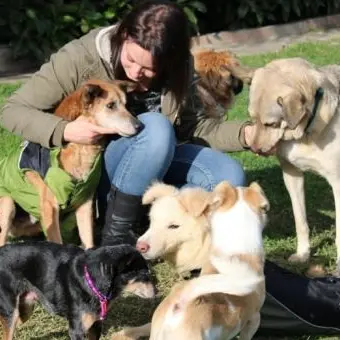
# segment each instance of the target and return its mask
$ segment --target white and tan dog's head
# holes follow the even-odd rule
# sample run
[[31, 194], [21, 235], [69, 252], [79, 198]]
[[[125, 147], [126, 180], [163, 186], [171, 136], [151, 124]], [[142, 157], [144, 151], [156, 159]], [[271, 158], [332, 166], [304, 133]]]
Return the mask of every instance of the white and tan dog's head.
[[190, 244], [196, 249], [200, 250], [208, 234], [208, 226], [207, 209], [211, 199], [211, 194], [199, 188], [187, 188], [179, 190], [175, 187], [161, 183], [156, 183], [149, 188], [144, 194], [143, 199], [143, 204], [151, 204], [149, 229], [139, 238], [136, 246], [146, 259], [155, 259], [160, 257], [165, 258], [177, 266], [179, 261], [179, 252], [186, 253], [186, 259], [189, 267], [189, 262], [193, 262], [192, 256], [196, 254], [190, 252]]
[[[331, 81], [324, 73], [304, 59], [298, 58], [276, 59], [259, 69], [252, 69], [236, 64], [228, 66], [231, 73], [240, 78], [246, 83], [250, 84], [249, 101], [249, 114], [256, 127], [250, 146], [253, 151], [264, 154], [270, 153], [281, 140], [298, 140], [304, 136], [307, 125], [313, 120], [312, 125], [309, 132], [319, 133], [328, 123], [333, 115], [338, 102], [337, 96], [338, 90], [335, 85], [336, 81]], [[314, 110], [316, 114], [315, 118], [311, 117]]]
[[[257, 182], [252, 182], [248, 187], [235, 187], [226, 181], [222, 181], [217, 185], [212, 193], [211, 201], [209, 205], [209, 210], [210, 216], [219, 214], [220, 213], [225, 213], [239, 215], [234, 221], [246, 218], [246, 212], [255, 216], [262, 225], [265, 226], [267, 222], [267, 212], [269, 211], [270, 205], [268, 200], [262, 188]], [[242, 210], [243, 214], [238, 214], [236, 210]]]
[[244, 254], [262, 252], [262, 231], [267, 222], [267, 213], [270, 207], [269, 202], [259, 184], [255, 182], [251, 183], [248, 187], [234, 187], [227, 182], [223, 181], [217, 185], [213, 192], [212, 202], [210, 206], [210, 216], [212, 239], [212, 248], [221, 252], [231, 254]]

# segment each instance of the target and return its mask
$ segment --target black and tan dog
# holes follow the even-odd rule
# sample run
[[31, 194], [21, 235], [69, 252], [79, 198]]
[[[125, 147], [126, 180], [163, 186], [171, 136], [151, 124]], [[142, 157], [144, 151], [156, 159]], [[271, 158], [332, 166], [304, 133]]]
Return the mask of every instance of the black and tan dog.
[[69, 323], [69, 335], [72, 340], [84, 339], [87, 334], [91, 340], [100, 339], [102, 321], [106, 316], [111, 301], [117, 297], [122, 291], [127, 291], [144, 298], [152, 298], [156, 293], [146, 261], [139, 252], [129, 245], [111, 246], [84, 250], [78, 247], [69, 245], [61, 245], [50, 242], [37, 242], [35, 243], [26, 243], [8, 244], [0, 248], [0, 320], [3, 326], [3, 340], [12, 340], [17, 323], [26, 322], [33, 311], [35, 302], [39, 300], [47, 311], [58, 315], [67, 318]]

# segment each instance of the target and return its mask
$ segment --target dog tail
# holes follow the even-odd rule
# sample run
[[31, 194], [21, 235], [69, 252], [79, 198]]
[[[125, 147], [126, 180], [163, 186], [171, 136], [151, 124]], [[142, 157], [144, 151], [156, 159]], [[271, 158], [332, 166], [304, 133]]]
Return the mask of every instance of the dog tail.
[[170, 313], [169, 317], [175, 321], [177, 315], [179, 316], [184, 309], [194, 300], [199, 297], [207, 294], [220, 293], [238, 296], [244, 296], [253, 292], [260, 283], [264, 281], [264, 276], [260, 274], [253, 269], [245, 262], [234, 259], [223, 265], [223, 273], [206, 275], [201, 276], [188, 282], [185, 286], [180, 295], [173, 304], [169, 311]]

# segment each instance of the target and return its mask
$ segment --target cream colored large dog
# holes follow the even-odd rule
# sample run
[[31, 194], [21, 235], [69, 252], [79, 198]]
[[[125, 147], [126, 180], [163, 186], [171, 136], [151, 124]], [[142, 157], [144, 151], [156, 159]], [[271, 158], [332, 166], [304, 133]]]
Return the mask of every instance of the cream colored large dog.
[[340, 77], [340, 66], [332, 65], [317, 67], [302, 58], [292, 58], [274, 60], [261, 68], [253, 69], [237, 65], [227, 65], [230, 71], [250, 85], [249, 102], [249, 114], [256, 125], [256, 130], [250, 146], [253, 151], [264, 154], [275, 152], [281, 164], [285, 184], [291, 198], [295, 221], [297, 236], [297, 252], [290, 257], [290, 261], [305, 261], [309, 259], [310, 252], [309, 229], [306, 216], [303, 171], [312, 171], [324, 177], [332, 187], [335, 201], [336, 221], [337, 271], [340, 271], [340, 126], [339, 103]]

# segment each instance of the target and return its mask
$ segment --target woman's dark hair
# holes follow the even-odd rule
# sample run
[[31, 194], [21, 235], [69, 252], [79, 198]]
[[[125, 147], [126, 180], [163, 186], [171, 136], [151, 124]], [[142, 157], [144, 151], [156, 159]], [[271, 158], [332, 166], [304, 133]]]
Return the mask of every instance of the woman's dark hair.
[[183, 10], [175, 4], [169, 1], [155, 1], [144, 1], [133, 8], [122, 20], [118, 25], [117, 29], [111, 40], [111, 44], [112, 54], [111, 58], [115, 76], [118, 80], [126, 77], [120, 61], [120, 55], [123, 41], [129, 38], [143, 48], [151, 53], [153, 57], [156, 74], [155, 82], [162, 90], [173, 92], [178, 106], [184, 98], [188, 88], [190, 67], [190, 37], [188, 20]]

